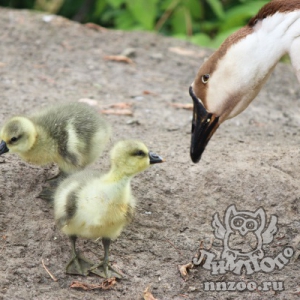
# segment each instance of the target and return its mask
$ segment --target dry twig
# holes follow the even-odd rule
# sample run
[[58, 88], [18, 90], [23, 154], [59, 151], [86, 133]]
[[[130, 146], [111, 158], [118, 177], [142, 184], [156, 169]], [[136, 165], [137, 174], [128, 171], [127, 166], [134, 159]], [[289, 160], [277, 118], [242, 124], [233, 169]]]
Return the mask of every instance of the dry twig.
[[53, 281], [57, 282], [58, 280], [55, 276], [51, 274], [51, 273], [45, 265], [43, 259], [42, 260], [42, 264], [44, 268], [49, 275], [52, 279]]
[[85, 23], [84, 26], [90, 29], [91, 29], [102, 32], [106, 32], [108, 29], [99, 25], [95, 24], [96, 23], [92, 23], [88, 22], [90, 23]]
[[182, 254], [179, 249], [177, 249], [173, 243], [169, 240], [166, 238], [165, 239], [169, 244], [170, 242], [171, 247], [172, 246], [181, 256]]
[[189, 110], [193, 110], [193, 104], [179, 103], [171, 103], [170, 105], [176, 108]]
[[103, 58], [106, 60], [114, 61], [118, 62], [122, 62], [130, 64], [134, 64], [133, 60], [131, 59], [126, 56], [122, 55], [108, 55]]
[[100, 113], [107, 114], [122, 115], [133, 116], [133, 112], [131, 110], [123, 109], [105, 109], [100, 111], [102, 112]]
[[118, 102], [120, 103], [115, 103], [109, 106], [109, 107], [113, 108], [126, 109], [130, 109], [132, 107], [132, 103], [124, 102]]

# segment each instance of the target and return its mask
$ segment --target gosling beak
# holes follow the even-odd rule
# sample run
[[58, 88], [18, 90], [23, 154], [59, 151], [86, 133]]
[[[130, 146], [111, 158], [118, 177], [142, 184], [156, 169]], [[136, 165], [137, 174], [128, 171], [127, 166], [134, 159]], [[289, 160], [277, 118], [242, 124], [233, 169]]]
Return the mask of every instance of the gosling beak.
[[150, 165], [151, 164], [160, 163], [164, 162], [163, 158], [162, 158], [156, 154], [152, 152], [149, 152]]
[[208, 113], [201, 102], [194, 93], [192, 86], [189, 89], [190, 96], [192, 97], [194, 105], [193, 108], [192, 132], [191, 140], [190, 155], [193, 162], [196, 163], [201, 159], [201, 156], [204, 151], [207, 144], [214, 133], [219, 126], [218, 119], [220, 118], [211, 113]]
[[5, 153], [9, 151], [9, 149], [7, 147], [6, 143], [2, 140], [0, 144], [0, 155]]

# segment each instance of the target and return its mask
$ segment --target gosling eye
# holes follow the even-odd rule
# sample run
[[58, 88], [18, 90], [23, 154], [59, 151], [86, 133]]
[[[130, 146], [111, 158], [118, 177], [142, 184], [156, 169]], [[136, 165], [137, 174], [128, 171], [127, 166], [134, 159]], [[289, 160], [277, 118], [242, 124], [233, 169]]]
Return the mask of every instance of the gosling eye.
[[138, 151], [134, 152], [134, 156], [139, 156], [143, 157], [147, 155], [146, 154], [145, 152], [141, 150], [136, 150]]
[[202, 81], [205, 85], [207, 83], [210, 77], [210, 74], [204, 74], [206, 75], [202, 75]]
[[16, 137], [12, 137], [10, 140], [10, 142], [14, 143], [15, 142], [19, 139]]

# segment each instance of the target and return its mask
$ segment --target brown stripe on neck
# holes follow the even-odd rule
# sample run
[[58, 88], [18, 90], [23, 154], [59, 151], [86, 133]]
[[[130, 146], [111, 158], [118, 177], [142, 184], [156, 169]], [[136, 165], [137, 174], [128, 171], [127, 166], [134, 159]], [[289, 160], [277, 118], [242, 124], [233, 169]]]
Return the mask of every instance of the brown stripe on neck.
[[257, 15], [252, 18], [251, 19], [248, 24], [251, 28], [255, 25], [257, 21], [261, 20], [269, 16], [271, 16], [278, 12], [284, 13], [293, 11], [299, 9], [300, 9], [300, 1], [298, 0], [274, 0], [272, 1], [261, 8]]
[[207, 85], [202, 82], [202, 77], [204, 74], [208, 74], [212, 75], [215, 70], [216, 70], [218, 62], [224, 57], [230, 47], [246, 37], [247, 35], [252, 34], [254, 30], [253, 28], [257, 21], [261, 20], [278, 12], [284, 13], [286, 12], [290, 12], [294, 10], [300, 9], [300, 0], [274, 0], [262, 7], [258, 14], [251, 19], [248, 24], [228, 37], [223, 43], [202, 65], [199, 70], [197, 74], [194, 82], [193, 89], [195, 94], [203, 103], [207, 109], [207, 98], [206, 100]]
[[[256, 22], [265, 18], [274, 15], [277, 11], [282, 13], [286, 12], [290, 12], [294, 10], [300, 9], [300, 0], [274, 0], [262, 7], [256, 16], [255, 16], [249, 21], [247, 25], [242, 28], [228, 37], [223, 43], [217, 51], [216, 60], [218, 60], [226, 54], [227, 50], [231, 45], [235, 44], [242, 39], [253, 32], [253, 27], [256, 23]], [[215, 68], [211, 69], [214, 70]]]
[[227, 51], [231, 46], [244, 38], [253, 32], [253, 28], [247, 25], [234, 33], [227, 38], [219, 48], [219, 49], [214, 52], [208, 59], [208, 60], [203, 63], [199, 70], [197, 74], [194, 82], [193, 89], [195, 94], [203, 103], [207, 109], [206, 96], [207, 85], [202, 82], [202, 77], [204, 74], [208, 74], [212, 75], [216, 69], [217, 65], [221, 58], [225, 55]]

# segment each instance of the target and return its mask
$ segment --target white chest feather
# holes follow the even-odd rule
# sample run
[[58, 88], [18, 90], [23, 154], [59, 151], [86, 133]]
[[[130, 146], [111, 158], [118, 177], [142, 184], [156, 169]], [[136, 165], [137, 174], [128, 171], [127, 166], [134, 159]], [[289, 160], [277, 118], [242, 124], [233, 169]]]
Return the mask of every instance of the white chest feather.
[[235, 116], [245, 109], [256, 96], [265, 82], [268, 78], [276, 64], [284, 54], [289, 53], [298, 78], [300, 83], [300, 9], [293, 12], [283, 13], [278, 13], [259, 21], [254, 27], [254, 31], [229, 48], [224, 56], [219, 60], [216, 68], [210, 79], [207, 95], [207, 110], [219, 116], [221, 122]]
[[95, 179], [81, 189], [77, 195], [78, 199], [75, 215], [70, 219], [62, 230], [66, 233], [89, 238], [107, 237], [113, 239], [117, 237], [128, 220], [128, 215], [135, 206], [135, 201], [131, 193], [129, 182], [123, 182], [110, 184], [108, 183], [103, 184], [99, 179]]

